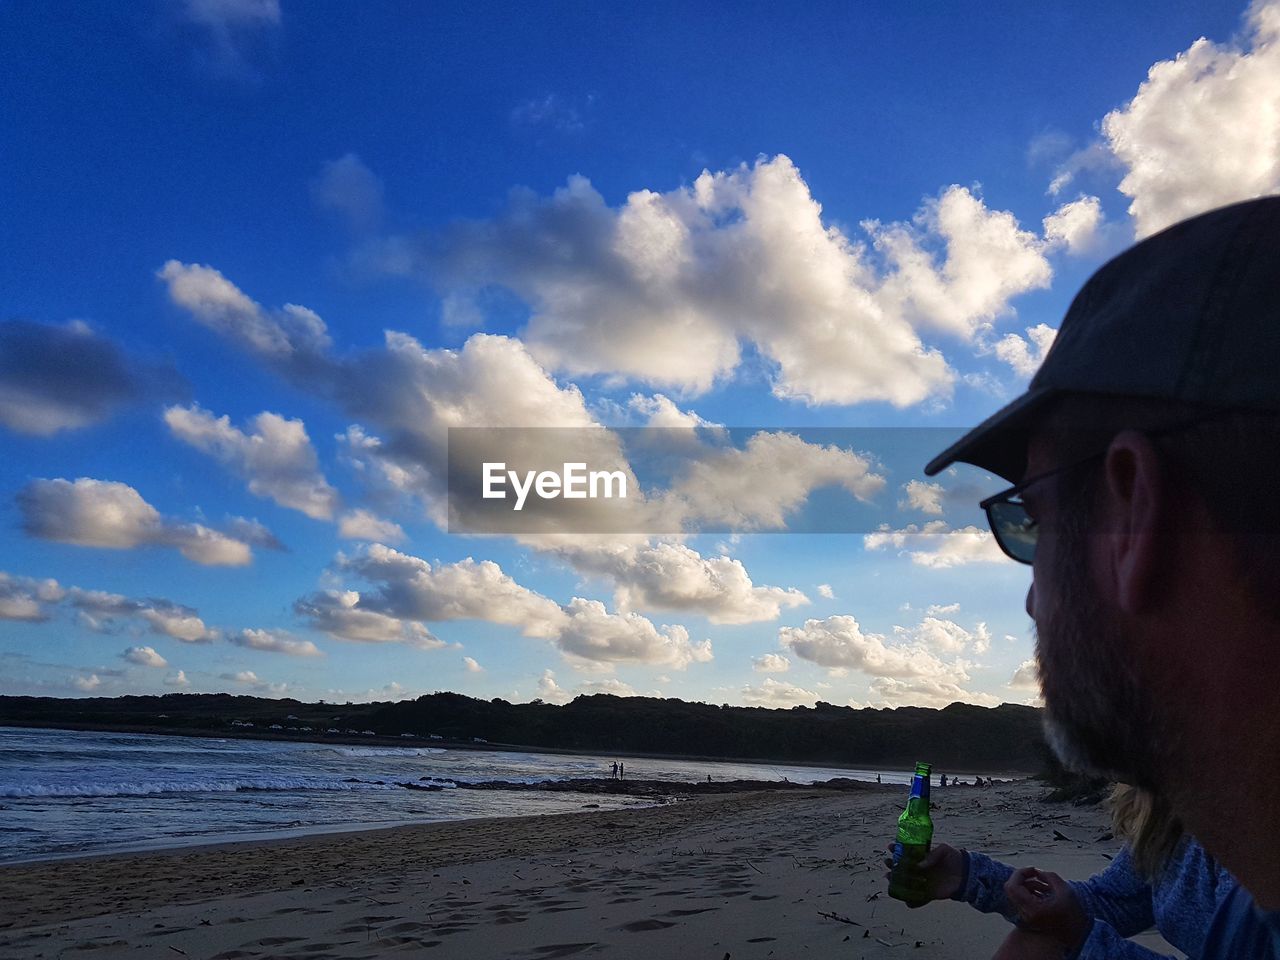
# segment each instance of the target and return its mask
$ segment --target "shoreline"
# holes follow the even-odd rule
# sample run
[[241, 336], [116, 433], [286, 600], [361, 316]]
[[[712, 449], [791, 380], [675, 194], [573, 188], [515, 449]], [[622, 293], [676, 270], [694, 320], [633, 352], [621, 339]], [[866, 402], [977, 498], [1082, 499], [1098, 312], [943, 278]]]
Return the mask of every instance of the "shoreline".
[[[187, 737], [203, 739], [286, 742], [321, 745], [397, 747], [407, 750], [420, 749], [462, 750], [474, 752], [513, 752], [533, 754], [670, 761], [785, 766], [834, 770], [863, 770], [882, 773], [910, 773], [916, 760], [887, 764], [792, 760], [752, 757], [731, 757], [691, 754], [612, 752], [571, 748], [557, 748], [493, 742], [477, 743], [461, 740], [431, 740], [424, 738], [407, 739], [385, 735], [364, 736], [343, 734], [325, 735], [320, 740], [313, 736], [300, 736], [263, 730], [246, 733], [240, 728], [230, 731], [88, 723], [69, 721], [51, 727], [47, 721], [28, 721], [0, 718], [0, 729], [10, 729], [115, 733], [145, 736]], [[946, 770], [966, 777], [991, 776], [1003, 780], [1032, 779], [1041, 772], [1020, 769], [984, 770], [957, 767]]]

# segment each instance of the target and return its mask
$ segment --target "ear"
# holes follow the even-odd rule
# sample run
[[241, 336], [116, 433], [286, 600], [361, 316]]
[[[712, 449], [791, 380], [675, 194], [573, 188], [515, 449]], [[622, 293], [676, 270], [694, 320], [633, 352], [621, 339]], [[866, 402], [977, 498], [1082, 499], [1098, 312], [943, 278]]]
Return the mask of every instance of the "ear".
[[1155, 595], [1156, 571], [1162, 537], [1162, 521], [1167, 514], [1170, 492], [1158, 452], [1149, 437], [1136, 431], [1125, 431], [1113, 438], [1105, 456], [1103, 502], [1100, 506], [1106, 565], [1116, 602], [1128, 614], [1139, 614], [1149, 607]]

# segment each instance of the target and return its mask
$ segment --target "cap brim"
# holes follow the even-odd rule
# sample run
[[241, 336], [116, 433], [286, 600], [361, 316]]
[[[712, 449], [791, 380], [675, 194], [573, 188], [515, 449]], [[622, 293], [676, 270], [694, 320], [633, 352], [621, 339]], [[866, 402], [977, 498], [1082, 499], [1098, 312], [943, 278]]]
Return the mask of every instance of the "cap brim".
[[933, 476], [956, 462], [968, 463], [989, 471], [1015, 483], [1022, 478], [1025, 471], [1028, 442], [1032, 426], [1044, 414], [1045, 405], [1060, 391], [1044, 389], [1026, 393], [1012, 402], [968, 432], [958, 441], [930, 461], [925, 468], [925, 475]]

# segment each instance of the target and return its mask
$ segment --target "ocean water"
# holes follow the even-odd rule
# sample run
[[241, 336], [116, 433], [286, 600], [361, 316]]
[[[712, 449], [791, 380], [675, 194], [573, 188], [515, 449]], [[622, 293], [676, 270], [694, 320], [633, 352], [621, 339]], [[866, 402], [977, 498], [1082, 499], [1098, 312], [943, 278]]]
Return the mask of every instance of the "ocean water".
[[[452, 787], [432, 792], [408, 789], [403, 784], [505, 780], [525, 782], [608, 776], [613, 757], [467, 750], [422, 746], [395, 747], [31, 729], [0, 727], [0, 863], [28, 860], [468, 818], [563, 813], [593, 804], [603, 809], [650, 805], [645, 799], [578, 793], [475, 791]], [[876, 771], [767, 764], [625, 758], [627, 779], [706, 780], [756, 779], [811, 783], [839, 777], [875, 782]], [[882, 774], [885, 783], [910, 783], [910, 771]]]

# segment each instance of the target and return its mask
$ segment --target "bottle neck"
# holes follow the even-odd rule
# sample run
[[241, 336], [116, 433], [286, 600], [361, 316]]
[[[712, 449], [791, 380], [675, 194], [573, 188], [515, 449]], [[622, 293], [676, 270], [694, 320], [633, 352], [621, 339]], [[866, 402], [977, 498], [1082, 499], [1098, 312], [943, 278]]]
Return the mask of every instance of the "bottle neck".
[[930, 797], [930, 777], [917, 774], [913, 776], [910, 800], [920, 800], [927, 805]]

